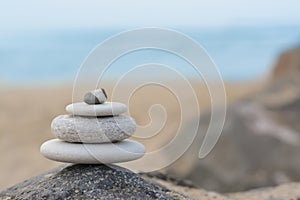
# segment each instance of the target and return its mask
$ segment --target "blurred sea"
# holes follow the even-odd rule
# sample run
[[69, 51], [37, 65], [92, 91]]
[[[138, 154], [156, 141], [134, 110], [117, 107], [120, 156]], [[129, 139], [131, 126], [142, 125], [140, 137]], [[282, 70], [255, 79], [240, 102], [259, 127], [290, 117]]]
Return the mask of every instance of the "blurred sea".
[[[87, 30], [49, 30], [18, 32], [0, 32], [0, 83], [17, 84], [28, 84], [61, 83], [73, 81], [82, 62], [93, 48], [105, 39], [126, 29], [91, 29]], [[199, 42], [207, 51], [218, 67], [225, 81], [247, 81], [262, 77], [270, 71], [279, 54], [285, 50], [300, 44], [300, 27], [289, 26], [267, 27], [238, 27], [216, 28], [199, 29], [191, 28], [180, 28], [174, 29], [187, 35]], [[150, 62], [167, 64], [176, 68], [191, 68], [179, 58], [168, 53], [151, 50], [146, 50], [123, 57], [112, 66], [112, 72], [116, 76], [122, 67], [128, 67]], [[186, 70], [187, 74], [193, 71]]]

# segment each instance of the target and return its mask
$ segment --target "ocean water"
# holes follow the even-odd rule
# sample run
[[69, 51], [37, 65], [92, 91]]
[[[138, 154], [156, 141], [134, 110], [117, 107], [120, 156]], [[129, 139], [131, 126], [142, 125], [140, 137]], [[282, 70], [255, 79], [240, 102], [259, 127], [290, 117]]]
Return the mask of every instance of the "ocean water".
[[[52, 30], [5, 32], [0, 32], [0, 83], [19, 84], [32, 84], [53, 83], [57, 84], [66, 82], [73, 81], [80, 66], [91, 50], [99, 43], [111, 36], [125, 30], [121, 29], [100, 29], [78, 30]], [[294, 47], [300, 43], [300, 27], [292, 26], [277, 26], [275, 27], [244, 27], [210, 28], [203, 29], [197, 28], [183, 28], [173, 29], [188, 35], [202, 45], [206, 50], [217, 66], [222, 76], [225, 81], [247, 81], [262, 77], [269, 73], [281, 52]], [[113, 64], [111, 73], [115, 76], [121, 76], [124, 70], [136, 65], [151, 62], [166, 64], [175, 68], [180, 69], [185, 68], [188, 75], [193, 73], [190, 66], [179, 58], [168, 53], [154, 50], [144, 50], [123, 57]], [[146, 75], [150, 74], [141, 74], [141, 76]]]

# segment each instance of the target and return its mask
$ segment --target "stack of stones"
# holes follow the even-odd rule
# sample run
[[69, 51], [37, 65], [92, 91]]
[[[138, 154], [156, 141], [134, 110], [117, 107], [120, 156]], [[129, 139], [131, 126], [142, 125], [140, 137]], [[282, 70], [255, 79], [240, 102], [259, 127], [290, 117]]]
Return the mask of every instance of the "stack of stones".
[[62, 162], [88, 164], [111, 163], [125, 162], [135, 160], [141, 157], [145, 154], [145, 147], [138, 142], [127, 139], [129, 137], [133, 134], [136, 128], [136, 124], [134, 119], [126, 115], [121, 114], [127, 111], [127, 106], [121, 103], [113, 102], [106, 102], [107, 96], [103, 89], [99, 89], [87, 93], [84, 98], [84, 102], [67, 105], [66, 110], [70, 115], [61, 115], [57, 117], [52, 121], [51, 128], [53, 133], [57, 139], [50, 140], [43, 143], [40, 149], [41, 153], [47, 158], [53, 160]]

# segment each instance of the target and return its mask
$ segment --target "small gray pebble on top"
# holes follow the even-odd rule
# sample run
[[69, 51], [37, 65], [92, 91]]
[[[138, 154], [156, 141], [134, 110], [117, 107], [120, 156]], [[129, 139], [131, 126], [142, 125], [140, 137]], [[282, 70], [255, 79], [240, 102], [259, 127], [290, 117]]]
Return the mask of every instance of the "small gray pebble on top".
[[104, 103], [107, 99], [107, 95], [104, 89], [101, 89], [103, 88], [97, 90], [91, 91], [85, 94], [84, 98], [84, 102], [91, 105], [100, 104]]

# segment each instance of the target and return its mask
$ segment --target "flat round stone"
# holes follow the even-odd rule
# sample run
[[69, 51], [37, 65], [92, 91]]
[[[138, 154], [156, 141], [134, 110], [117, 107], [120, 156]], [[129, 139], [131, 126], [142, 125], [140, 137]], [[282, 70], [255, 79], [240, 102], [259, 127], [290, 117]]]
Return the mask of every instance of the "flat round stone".
[[72, 163], [89, 164], [98, 164], [102, 163], [104, 164], [124, 162], [135, 160], [141, 158], [145, 153], [145, 147], [140, 143], [135, 141], [129, 140], [125, 140], [121, 142], [115, 143], [93, 144], [70, 143], [57, 139], [53, 139], [43, 143], [40, 149], [42, 155], [51, 160], [62, 162]]
[[127, 107], [125, 104], [114, 102], [106, 102], [102, 104], [92, 105], [90, 105], [84, 102], [80, 102], [78, 103], [74, 103], [67, 106], [66, 107], [66, 111], [71, 114], [73, 115], [86, 116], [108, 116], [119, 115], [126, 112], [127, 111]]
[[51, 126], [52, 131], [54, 135], [58, 138], [68, 142], [96, 143], [101, 143], [121, 141], [133, 135], [136, 129], [136, 123], [134, 119], [129, 116], [125, 115], [121, 115], [110, 117], [103, 117], [99, 118], [95, 117], [87, 117], [68, 115], [60, 115], [53, 120]]

